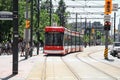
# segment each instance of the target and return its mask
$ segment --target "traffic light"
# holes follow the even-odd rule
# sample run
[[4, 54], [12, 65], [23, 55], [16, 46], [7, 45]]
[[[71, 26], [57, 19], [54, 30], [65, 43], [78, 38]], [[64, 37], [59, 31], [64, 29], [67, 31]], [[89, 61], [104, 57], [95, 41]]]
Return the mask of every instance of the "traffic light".
[[110, 30], [111, 24], [109, 21], [106, 21], [104, 25], [104, 30]]
[[94, 34], [95, 33], [95, 29], [93, 27], [92, 29], [92, 34]]
[[30, 28], [30, 21], [28, 20], [26, 20], [26, 27], [27, 29]]
[[111, 14], [112, 10], [112, 0], [105, 0], [105, 13], [106, 15]]

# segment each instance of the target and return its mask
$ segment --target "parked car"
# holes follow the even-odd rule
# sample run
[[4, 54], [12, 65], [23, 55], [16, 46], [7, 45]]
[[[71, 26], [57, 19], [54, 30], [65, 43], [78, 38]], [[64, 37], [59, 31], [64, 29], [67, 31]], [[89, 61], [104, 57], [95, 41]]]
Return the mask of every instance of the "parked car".
[[120, 58], [120, 42], [114, 42], [112, 46], [112, 48], [110, 52], [110, 53], [112, 56]]

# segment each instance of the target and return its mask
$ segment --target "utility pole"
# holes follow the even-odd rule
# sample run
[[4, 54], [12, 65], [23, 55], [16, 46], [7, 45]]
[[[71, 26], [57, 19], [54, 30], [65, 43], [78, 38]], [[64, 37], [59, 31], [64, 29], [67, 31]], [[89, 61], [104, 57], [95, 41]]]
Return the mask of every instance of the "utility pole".
[[[109, 31], [111, 26], [110, 17], [109, 18], [109, 20], [105, 20], [104, 26], [105, 34], [105, 46], [104, 55], [104, 59], [109, 60], [108, 57], [108, 39]], [[104, 12], [105, 16], [109, 16], [109, 14], [111, 14], [112, 10], [112, 0], [105, 0], [105, 14]]]
[[86, 32], [87, 24], [87, 18], [85, 16], [85, 34], [86, 36]]
[[[33, 43], [32, 45], [33, 39], [32, 40], [33, 36], [32, 38], [33, 34], [33, 0], [31, 0], [31, 19], [30, 32], [31, 32], [30, 37], [30, 45], [32, 49]], [[30, 53], [31, 58], [32, 56], [33, 48], [32, 50], [31, 48]]]
[[109, 31], [106, 30], [105, 33], [105, 49], [104, 54], [104, 58], [108, 60], [108, 37]]
[[106, 60], [110, 60], [108, 58], [108, 39], [109, 31], [111, 26], [111, 22], [109, 21], [105, 21], [104, 25], [105, 35], [105, 44], [104, 57]]
[[114, 12], [114, 43], [116, 41], [115, 37], [116, 27], [115, 28], [116, 24], [116, 12]]
[[[37, 4], [38, 3], [37, 7], [38, 13], [37, 21], [38, 19], [38, 29], [39, 27], [39, 23], [40, 19], [39, 21], [40, 13], [39, 4], [40, 0], [38, 0]], [[37, 45], [37, 55], [39, 55], [39, 31], [37, 31], [37, 42], [38, 40]]]
[[[76, 27], [75, 25], [76, 29], [75, 31], [77, 32], [77, 20], [78, 14], [76, 12]], [[75, 35], [75, 50], [77, 46], [77, 39]], [[76, 36], [76, 33], [75, 34]]]
[[13, 55], [13, 69], [12, 73], [15, 75], [16, 74], [18, 74], [18, 36], [19, 38], [18, 33], [18, 0], [13, 0], [13, 47], [12, 45], [13, 49], [12, 47]]
[[25, 33], [25, 37], [26, 47], [25, 45], [26, 50], [25, 55], [25, 59], [27, 59], [29, 54], [29, 52], [27, 50], [29, 46], [30, 36], [30, 21], [28, 17], [28, 6], [29, 0], [26, 0], [26, 22]]
[[52, 0], [50, 0], [50, 27], [52, 24]]

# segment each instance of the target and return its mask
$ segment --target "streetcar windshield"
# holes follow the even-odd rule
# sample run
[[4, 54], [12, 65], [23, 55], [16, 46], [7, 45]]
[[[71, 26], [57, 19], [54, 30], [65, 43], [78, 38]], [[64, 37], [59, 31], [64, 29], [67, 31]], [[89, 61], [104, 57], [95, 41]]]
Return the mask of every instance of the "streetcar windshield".
[[63, 44], [63, 34], [65, 33], [59, 32], [46, 32], [45, 35], [45, 45], [50, 46], [62, 46]]

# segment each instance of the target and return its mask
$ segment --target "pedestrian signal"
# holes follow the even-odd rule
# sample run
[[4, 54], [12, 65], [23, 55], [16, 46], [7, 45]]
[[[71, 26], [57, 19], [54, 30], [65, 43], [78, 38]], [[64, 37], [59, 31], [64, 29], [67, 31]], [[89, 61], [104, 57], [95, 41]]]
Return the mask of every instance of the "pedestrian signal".
[[30, 21], [28, 20], [26, 20], [26, 28], [30, 28]]
[[105, 0], [105, 13], [106, 15], [111, 14], [112, 10], [112, 0]]

